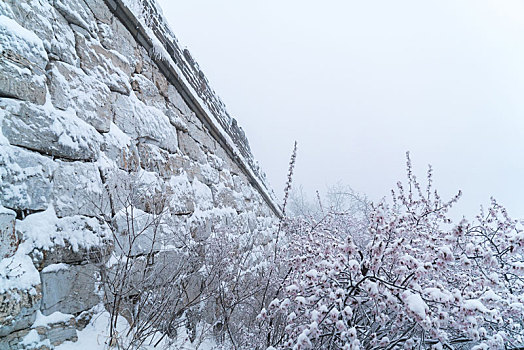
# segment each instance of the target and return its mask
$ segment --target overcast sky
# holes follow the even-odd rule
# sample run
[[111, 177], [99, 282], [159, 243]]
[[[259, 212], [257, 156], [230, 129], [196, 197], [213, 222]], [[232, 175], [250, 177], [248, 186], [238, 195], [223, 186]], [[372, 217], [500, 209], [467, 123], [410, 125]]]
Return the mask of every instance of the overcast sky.
[[262, 1], [230, 0], [159, 0], [164, 12], [182, 45], [188, 47], [217, 92], [247, 134], [253, 152], [265, 171], [276, 193], [280, 196], [284, 186], [289, 158], [294, 140], [299, 142], [295, 181], [311, 192], [341, 181], [375, 200], [388, 195], [395, 183], [405, 177], [405, 152], [410, 150], [418, 177], [424, 177], [427, 164], [432, 164], [435, 170], [435, 182], [442, 195], [450, 195], [462, 188], [464, 195], [457, 209], [469, 216], [478, 212], [479, 204], [488, 204], [492, 195], [505, 205], [512, 216], [524, 218], [524, 0], [483, 0], [393, 1], [389, 0], [349, 1], [266, 0]]

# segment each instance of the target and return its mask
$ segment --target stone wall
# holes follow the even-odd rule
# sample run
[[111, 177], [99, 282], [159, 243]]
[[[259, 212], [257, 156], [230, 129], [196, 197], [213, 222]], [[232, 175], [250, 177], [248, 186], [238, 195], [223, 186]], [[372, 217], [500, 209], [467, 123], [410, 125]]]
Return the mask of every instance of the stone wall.
[[[229, 115], [189, 53], [180, 49], [173, 34], [153, 2], [142, 2], [142, 20], [119, 0], [3, 0], [0, 7], [0, 349], [35, 348], [50, 348], [67, 340], [75, 340], [77, 330], [85, 326], [93, 307], [101, 302], [96, 265], [108, 258], [114, 248], [114, 233], [106, 223], [114, 221], [116, 228], [123, 202], [116, 198], [131, 177], [156, 193], [169, 194], [171, 231], [179, 231], [202, 243], [217, 226], [226, 224], [240, 235], [258, 235], [273, 224], [281, 212], [252, 155], [243, 131]], [[145, 217], [154, 216], [156, 211], [145, 201], [140, 209]], [[267, 237], [258, 240], [262, 246], [272, 239]]]

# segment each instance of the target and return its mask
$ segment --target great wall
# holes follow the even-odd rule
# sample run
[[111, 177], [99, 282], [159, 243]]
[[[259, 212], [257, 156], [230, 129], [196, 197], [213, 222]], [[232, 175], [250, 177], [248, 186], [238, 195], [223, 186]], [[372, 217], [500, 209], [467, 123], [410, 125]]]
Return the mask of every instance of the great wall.
[[[66, 341], [75, 341], [77, 334], [89, 321], [91, 309], [102, 301], [97, 269], [92, 257], [94, 249], [99, 263], [110, 256], [115, 247], [110, 235], [125, 235], [124, 225], [115, 225], [117, 232], [109, 230], [106, 223], [115, 221], [125, 205], [110, 188], [142, 186], [147, 194], [169, 194], [170, 211], [166, 220], [181, 235], [204, 246], [210, 233], [226, 225], [242, 236], [254, 237], [259, 247], [269, 247], [273, 237], [267, 233], [281, 215], [279, 206], [251, 152], [244, 132], [229, 114], [188, 51], [182, 49], [154, 1], [128, 2], [117, 0], [8, 0], [0, 2], [0, 268], [0, 349], [50, 349]], [[136, 205], [145, 221], [153, 218], [159, 213], [146, 200]], [[149, 250], [156, 254], [176, 250], [165, 231], [162, 243]], [[41, 322], [57, 312], [68, 317]], [[143, 246], [149, 244], [151, 232], [145, 230]], [[198, 283], [193, 283], [187, 293], [198, 293]], [[141, 256], [139, 247], [133, 254]]]

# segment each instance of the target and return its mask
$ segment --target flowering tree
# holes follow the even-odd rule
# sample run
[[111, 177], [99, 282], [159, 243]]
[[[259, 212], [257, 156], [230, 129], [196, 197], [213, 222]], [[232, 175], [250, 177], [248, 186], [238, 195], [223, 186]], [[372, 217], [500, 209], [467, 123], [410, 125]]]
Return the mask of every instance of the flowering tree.
[[407, 162], [407, 184], [398, 183], [396, 190], [392, 191], [392, 200], [373, 206], [370, 214], [367, 240], [356, 242], [346, 228], [353, 223], [352, 217], [330, 212], [319, 221], [300, 219], [289, 221], [287, 229], [287, 240], [294, 243], [287, 248], [287, 254], [292, 271], [283, 292], [260, 313], [260, 319], [270, 322], [274, 318], [286, 318], [286, 326], [284, 335], [273, 339], [269, 345], [278, 348], [315, 349], [482, 349], [515, 348], [524, 345], [523, 315], [524, 311], [524, 259], [522, 253], [524, 242], [523, 224], [509, 218], [504, 208], [493, 199], [489, 209], [481, 212], [474, 222], [463, 221], [453, 224], [447, 213], [460, 196], [460, 192], [449, 201], [443, 201], [432, 186], [432, 170], [428, 170], [427, 187], [423, 188], [413, 174], [408, 153]]

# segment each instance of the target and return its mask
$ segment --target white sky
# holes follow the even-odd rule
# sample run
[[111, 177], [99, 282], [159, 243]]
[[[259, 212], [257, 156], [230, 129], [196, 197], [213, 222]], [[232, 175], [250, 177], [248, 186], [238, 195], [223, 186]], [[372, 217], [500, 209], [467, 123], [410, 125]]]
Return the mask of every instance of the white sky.
[[295, 182], [303, 185], [310, 192], [340, 181], [376, 200], [388, 195], [397, 181], [405, 178], [405, 151], [409, 150], [419, 178], [424, 177], [427, 164], [431, 163], [435, 171], [435, 183], [442, 195], [449, 196], [461, 188], [465, 194], [456, 209], [469, 216], [477, 213], [480, 204], [488, 204], [490, 196], [495, 196], [514, 217], [524, 218], [524, 0], [396, 0], [343, 1], [273, 0], [258, 1], [234, 0], [158, 0], [181, 44], [187, 46], [230, 112], [245, 130], [253, 152], [265, 171], [277, 195], [281, 194], [286, 179], [287, 165], [294, 140], [299, 143]]

